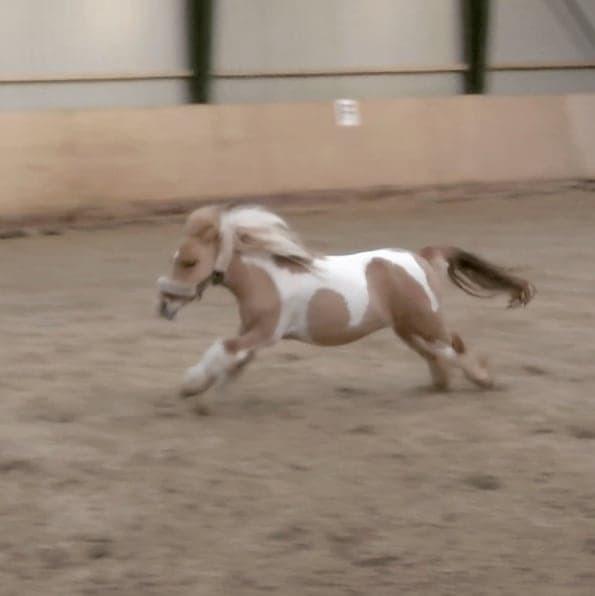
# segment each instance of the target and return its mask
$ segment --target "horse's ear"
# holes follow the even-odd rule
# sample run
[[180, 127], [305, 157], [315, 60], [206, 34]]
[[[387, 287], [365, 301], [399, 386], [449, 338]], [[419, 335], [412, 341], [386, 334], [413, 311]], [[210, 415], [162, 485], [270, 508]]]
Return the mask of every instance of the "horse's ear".
[[188, 228], [189, 235], [194, 237], [205, 243], [215, 242], [218, 238], [219, 234], [219, 229], [217, 225], [209, 221], [200, 220], [196, 221], [193, 221]]
[[186, 235], [196, 238], [204, 242], [214, 242], [218, 238], [220, 223], [219, 209], [212, 206], [210, 207], [204, 207], [196, 210], [189, 215], [186, 224]]
[[200, 231], [199, 235], [200, 239], [206, 242], [214, 242], [218, 240], [219, 234], [218, 226], [216, 226], [213, 224], [209, 224]]

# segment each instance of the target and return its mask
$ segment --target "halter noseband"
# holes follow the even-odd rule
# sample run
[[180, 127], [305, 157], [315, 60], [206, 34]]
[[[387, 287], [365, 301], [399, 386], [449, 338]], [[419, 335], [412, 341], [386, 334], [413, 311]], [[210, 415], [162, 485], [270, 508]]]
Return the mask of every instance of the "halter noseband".
[[160, 277], [158, 280], [158, 284], [160, 291], [174, 297], [183, 298], [191, 300], [197, 297], [200, 298], [209, 284], [216, 285], [221, 285], [224, 280], [224, 272], [216, 270], [202, 281], [192, 288], [175, 282], [165, 277]]

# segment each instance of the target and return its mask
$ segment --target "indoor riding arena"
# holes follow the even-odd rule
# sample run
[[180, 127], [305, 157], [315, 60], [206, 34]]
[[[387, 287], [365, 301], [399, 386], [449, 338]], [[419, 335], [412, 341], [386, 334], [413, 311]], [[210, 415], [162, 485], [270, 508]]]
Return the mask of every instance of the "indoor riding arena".
[[[422, 2], [373, 0], [365, 10], [355, 2], [302, 3], [343, 40], [335, 73], [321, 70], [330, 49], [313, 16], [305, 17], [290, 0], [254, 1], [253, 15], [240, 0], [199, 1], [105, 0], [102, 11], [86, 0], [70, 12], [67, 0], [55, 0], [56, 12], [38, 12], [33, 1], [7, 2], [0, 10], [0, 21], [28, 22], [47, 59], [37, 70], [13, 49], [11, 68], [0, 65], [0, 241], [0, 596], [248, 596], [266, 594], [289, 596], [434, 596], [491, 595], [592, 596], [595, 592], [595, 125], [594, 50], [566, 28], [536, 0], [526, 14], [506, 2]], [[214, 284], [170, 321], [159, 316], [157, 278], [168, 273], [189, 213], [199, 206], [260, 203], [282, 216], [314, 254], [336, 255], [387, 247], [417, 251], [426, 246], [456, 246], [509, 269], [535, 286], [536, 294], [526, 307], [508, 309], [505, 295], [480, 300], [445, 282], [443, 308], [448, 324], [473, 351], [486, 356], [496, 386], [479, 390], [457, 370], [449, 392], [434, 391], [426, 363], [389, 329], [339, 347], [320, 347], [289, 340], [261, 350], [235, 381], [200, 397], [180, 398], [183, 375], [217, 339], [237, 336], [240, 315], [233, 295]], [[449, 35], [434, 48], [420, 31], [445, 29], [443, 9], [457, 14], [465, 6], [465, 26], [485, 33], [469, 37], [461, 69], [434, 66], [462, 60], [449, 53]], [[529, 38], [515, 47], [518, 69], [505, 54], [507, 40], [530, 21], [552, 55], [546, 65], [533, 63]], [[87, 43], [108, 48], [102, 65], [57, 38], [73, 26], [87, 30]], [[401, 66], [362, 74], [347, 49], [357, 46], [371, 65], [383, 46]], [[209, 77], [195, 76], [200, 52], [209, 34]], [[595, 17], [587, 1], [566, 4], [570, 16]], [[391, 18], [414, 48], [391, 46]], [[186, 19], [194, 25], [191, 61], [179, 36], [187, 35]], [[568, 57], [575, 41], [583, 66]], [[311, 42], [311, 53], [299, 55], [300, 40]], [[142, 62], [156, 60], [159, 49], [172, 63]], [[0, 46], [23, 43], [7, 34]]]

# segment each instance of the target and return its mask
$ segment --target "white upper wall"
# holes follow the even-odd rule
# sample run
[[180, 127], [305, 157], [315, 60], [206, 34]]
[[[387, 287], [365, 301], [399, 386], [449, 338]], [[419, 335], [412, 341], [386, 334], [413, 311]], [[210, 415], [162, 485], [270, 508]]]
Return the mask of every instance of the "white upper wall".
[[458, 34], [458, 0], [285, 0], [219, 0], [216, 4], [214, 62], [215, 70], [251, 71], [256, 70], [291, 70], [447, 64], [460, 61]]
[[[375, 68], [401, 66], [406, 67], [443, 65], [461, 62], [459, 38], [459, 0], [287, 0], [218, 0], [215, 19], [214, 68], [215, 72], [269, 72]], [[291, 101], [325, 99], [341, 96], [360, 97], [386, 97], [406, 95], [452, 94], [460, 90], [460, 78], [457, 74], [436, 75], [351, 77], [304, 79], [219, 80], [214, 83], [215, 101]]]
[[[454, 65], [462, 63], [462, 36], [460, 0], [215, 0], [213, 71], [220, 73], [236, 73], [353, 70], [399, 67], [409, 68]], [[0, 0], [0, 78], [122, 74], [180, 73], [188, 70], [186, 0]], [[584, 62], [595, 63], [595, 44], [582, 34], [561, 0], [492, 0], [491, 30], [489, 55], [491, 63]], [[214, 102], [311, 101], [328, 100], [340, 97], [373, 98], [460, 94], [463, 75], [461, 73], [256, 79], [215, 79], [211, 90]], [[0, 109], [167, 105], [186, 102], [189, 98], [187, 80], [121, 81], [18, 84], [0, 84]], [[488, 91], [494, 93], [558, 93], [595, 91], [595, 70], [570, 71], [496, 72], [488, 75]], [[595, 28], [595, 0], [578, 0], [591, 22]]]
[[[186, 43], [186, 0], [4, 0], [0, 4], [0, 77], [45, 77], [71, 75], [137, 74], [182, 70], [188, 67]], [[167, 81], [131, 82], [96, 83], [0, 84], [0, 108], [17, 108], [126, 105], [158, 105], [187, 101], [187, 85], [185, 81]]]
[[[559, 0], [494, 0], [491, 18], [491, 32], [489, 58], [491, 63], [497, 64], [542, 63], [595, 63], [595, 39], [588, 39], [567, 9], [566, 2]], [[491, 73], [488, 78], [489, 92], [506, 94], [587, 92], [595, 91], [595, 70], [583, 70], [559, 71], [524, 71]], [[595, 0], [578, 0], [578, 4], [590, 21], [591, 27], [595, 28]]]
[[[582, 33], [566, 7], [566, 3], [560, 0], [494, 0], [491, 24], [490, 61], [497, 63], [544, 62], [560, 63], [567, 62], [595, 62], [595, 39], [588, 41]], [[579, 5], [595, 28], [595, 0], [578, 0]]]

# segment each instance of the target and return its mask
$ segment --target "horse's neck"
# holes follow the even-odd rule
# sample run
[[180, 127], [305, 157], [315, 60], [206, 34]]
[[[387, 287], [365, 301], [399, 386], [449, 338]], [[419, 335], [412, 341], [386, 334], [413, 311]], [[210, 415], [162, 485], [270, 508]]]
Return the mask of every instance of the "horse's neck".
[[245, 262], [241, 255], [234, 253], [231, 259], [224, 278], [224, 284], [240, 302], [250, 296], [254, 290], [250, 272], [250, 265]]
[[278, 283], [280, 279], [285, 279], [288, 271], [294, 275], [311, 277], [312, 271], [304, 265], [295, 262], [287, 258], [261, 254], [257, 255], [242, 255], [235, 253], [232, 258], [229, 266], [225, 275], [225, 285], [236, 297], [240, 302], [245, 299], [262, 297], [262, 293], [266, 291], [265, 287]]

